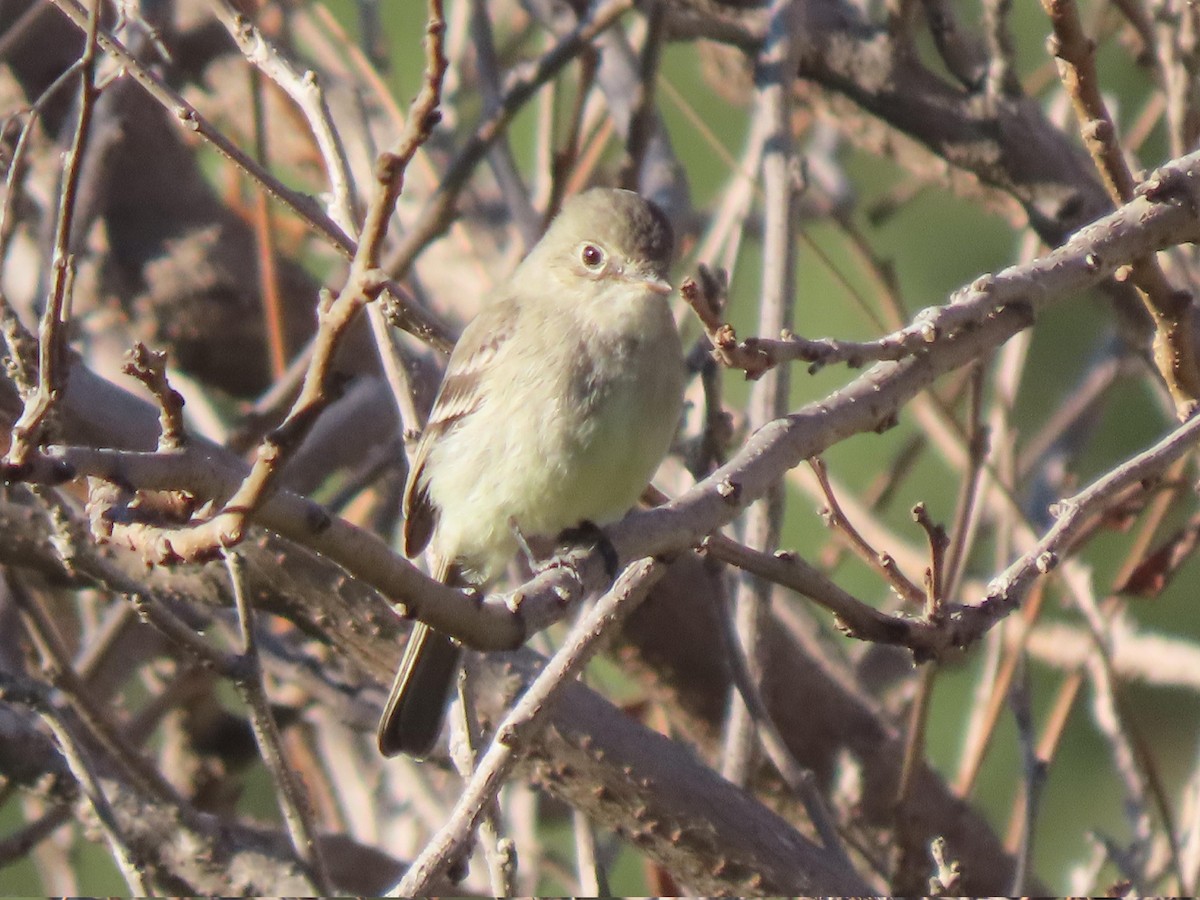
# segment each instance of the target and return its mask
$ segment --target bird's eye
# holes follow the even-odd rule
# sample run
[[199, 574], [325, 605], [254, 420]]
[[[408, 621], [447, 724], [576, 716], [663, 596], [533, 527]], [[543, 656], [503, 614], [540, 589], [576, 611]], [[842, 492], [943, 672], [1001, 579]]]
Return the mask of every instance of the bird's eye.
[[580, 251], [580, 258], [586, 268], [594, 271], [598, 270], [604, 265], [606, 258], [604, 251], [600, 248], [593, 244], [588, 243], [583, 245]]

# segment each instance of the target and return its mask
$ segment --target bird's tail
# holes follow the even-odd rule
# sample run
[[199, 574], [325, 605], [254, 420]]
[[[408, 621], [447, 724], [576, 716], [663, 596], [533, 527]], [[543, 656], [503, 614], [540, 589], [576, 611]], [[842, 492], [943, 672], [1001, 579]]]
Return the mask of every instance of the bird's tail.
[[459, 666], [461, 647], [452, 639], [418, 622], [412, 631], [378, 727], [377, 740], [380, 752], [387, 758], [402, 753], [418, 757], [428, 755], [436, 743]]

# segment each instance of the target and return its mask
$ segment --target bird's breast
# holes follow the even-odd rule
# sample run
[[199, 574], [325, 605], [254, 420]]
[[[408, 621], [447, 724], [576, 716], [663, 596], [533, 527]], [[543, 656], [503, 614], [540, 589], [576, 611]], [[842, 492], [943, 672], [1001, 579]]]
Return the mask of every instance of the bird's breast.
[[433, 451], [428, 465], [431, 496], [442, 513], [436, 540], [439, 551], [461, 557], [479, 571], [497, 572], [516, 549], [508, 523], [512, 520], [527, 537], [552, 537], [585, 519], [601, 525], [614, 521], [634, 505], [668, 449], [680, 417], [684, 370], [680, 341], [669, 309], [660, 297], [652, 297], [633, 310], [604, 309], [595, 317], [541, 323], [547, 340], [510, 341], [500, 350], [510, 383], [489, 377], [479, 410], [462, 420]]

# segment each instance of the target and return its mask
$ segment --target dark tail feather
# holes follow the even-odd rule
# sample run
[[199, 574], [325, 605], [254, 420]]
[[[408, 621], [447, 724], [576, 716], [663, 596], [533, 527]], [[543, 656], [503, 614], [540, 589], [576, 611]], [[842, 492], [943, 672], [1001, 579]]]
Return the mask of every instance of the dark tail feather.
[[402, 753], [418, 757], [428, 755], [432, 750], [440, 733], [446, 708], [458, 671], [461, 648], [448, 637], [417, 622], [412, 632], [378, 727], [377, 740], [380, 752], [387, 758]]

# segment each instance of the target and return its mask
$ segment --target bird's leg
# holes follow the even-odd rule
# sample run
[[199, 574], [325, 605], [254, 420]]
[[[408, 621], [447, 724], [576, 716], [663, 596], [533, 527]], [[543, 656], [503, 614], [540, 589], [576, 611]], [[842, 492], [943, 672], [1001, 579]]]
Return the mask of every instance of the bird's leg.
[[563, 530], [554, 541], [560, 548], [547, 558], [538, 558], [516, 520], [510, 516], [508, 525], [531, 572], [537, 574], [558, 568], [577, 568], [571, 555], [580, 550], [589, 551], [595, 548], [601, 554], [607, 574], [614, 580], [619, 571], [619, 557], [614, 547], [603, 530], [590, 520], [583, 520], [576, 526]]
[[509, 516], [507, 523], [529, 568], [533, 573], [538, 573], [545, 564], [537, 559], [515, 517]]

